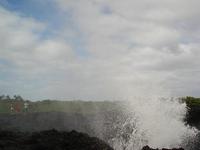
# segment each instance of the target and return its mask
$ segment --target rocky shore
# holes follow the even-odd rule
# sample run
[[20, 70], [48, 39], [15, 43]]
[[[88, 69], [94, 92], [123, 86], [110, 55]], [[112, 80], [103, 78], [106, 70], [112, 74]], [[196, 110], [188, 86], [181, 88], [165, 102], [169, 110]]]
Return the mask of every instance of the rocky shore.
[[37, 132], [29, 133], [18, 132], [8, 131], [0, 131], [0, 149], [3, 150], [113, 150], [110, 146], [103, 141], [99, 139], [94, 137], [90, 137], [89, 135], [75, 131], [67, 132], [63, 132], [55, 130], [48, 130], [46, 131]]

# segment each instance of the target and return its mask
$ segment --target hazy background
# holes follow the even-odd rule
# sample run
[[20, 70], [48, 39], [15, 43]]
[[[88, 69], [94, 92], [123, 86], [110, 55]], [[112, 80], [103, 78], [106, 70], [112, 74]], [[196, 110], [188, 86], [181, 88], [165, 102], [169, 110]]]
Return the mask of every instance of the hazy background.
[[43, 99], [47, 98], [56, 99], [113, 100], [129, 99], [135, 96], [184, 96], [186, 95], [199, 96], [200, 56], [199, 46], [200, 38], [200, 0], [162, 0], [127, 0], [123, 1], [119, 0], [42, 0], [0, 0], [0, 94], [19, 94], [28, 99]]

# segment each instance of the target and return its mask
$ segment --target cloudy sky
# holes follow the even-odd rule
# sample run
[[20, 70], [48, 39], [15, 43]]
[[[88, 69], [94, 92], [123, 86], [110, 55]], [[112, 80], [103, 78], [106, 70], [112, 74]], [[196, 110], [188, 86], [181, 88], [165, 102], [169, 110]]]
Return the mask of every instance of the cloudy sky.
[[0, 0], [0, 94], [19, 94], [28, 99], [72, 99], [95, 100], [104, 100], [129, 99], [135, 96], [200, 96], [200, 15], [200, 0], [108, 0]]

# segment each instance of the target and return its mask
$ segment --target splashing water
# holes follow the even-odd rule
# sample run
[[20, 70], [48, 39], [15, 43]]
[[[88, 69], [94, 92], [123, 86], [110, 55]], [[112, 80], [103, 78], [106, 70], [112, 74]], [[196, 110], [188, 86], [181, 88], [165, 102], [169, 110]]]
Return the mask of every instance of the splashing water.
[[144, 145], [148, 145], [154, 148], [161, 148], [165, 147], [166, 148], [179, 147], [182, 143], [188, 139], [190, 139], [196, 135], [198, 131], [194, 128], [192, 128], [186, 125], [183, 120], [187, 112], [186, 105], [185, 103], [180, 103], [178, 99], [173, 99], [155, 98], [149, 99], [139, 98], [124, 104], [124, 113], [123, 118], [121, 118], [119, 122], [113, 124], [113, 128], [117, 129], [117, 132], [113, 138], [108, 141], [116, 150], [140, 150]]

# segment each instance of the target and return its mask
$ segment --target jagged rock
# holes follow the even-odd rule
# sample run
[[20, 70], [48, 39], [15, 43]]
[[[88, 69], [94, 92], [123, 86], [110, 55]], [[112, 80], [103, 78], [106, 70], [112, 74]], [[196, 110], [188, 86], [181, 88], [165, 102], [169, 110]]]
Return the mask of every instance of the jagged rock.
[[0, 131], [0, 149], [5, 150], [113, 150], [111, 147], [101, 140], [97, 138], [88, 136], [87, 134], [81, 133], [75, 131], [67, 132], [62, 132], [55, 130], [47, 130], [47, 131], [28, 133], [17, 132], [7, 131]]
[[182, 148], [178, 148], [166, 149], [167, 148], [157, 149], [159, 148], [155, 149], [151, 148], [147, 145], [148, 146], [145, 146], [141, 149], [144, 150], [185, 150]]

